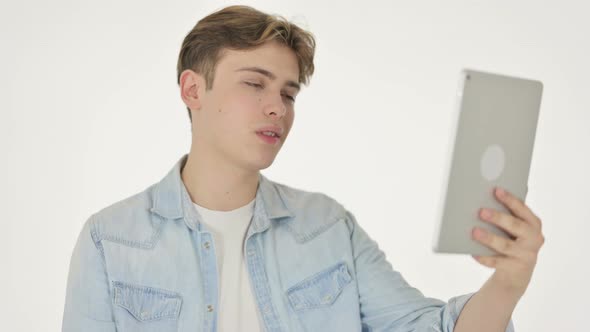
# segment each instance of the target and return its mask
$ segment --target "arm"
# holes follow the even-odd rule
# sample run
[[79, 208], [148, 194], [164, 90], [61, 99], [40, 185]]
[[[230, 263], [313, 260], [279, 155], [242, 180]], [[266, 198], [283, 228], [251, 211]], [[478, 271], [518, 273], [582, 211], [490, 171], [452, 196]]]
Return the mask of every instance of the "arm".
[[509, 323], [513, 311], [519, 299], [512, 294], [503, 290], [492, 276], [481, 288], [466, 305], [460, 315], [455, 330], [456, 332], [471, 331], [476, 330], [482, 332], [491, 331], [489, 332], [504, 331]]
[[[357, 281], [359, 290], [361, 317], [363, 331], [436, 331], [450, 332], [454, 330], [456, 322], [465, 305], [473, 297], [473, 293], [463, 295], [451, 298], [447, 303], [438, 299], [426, 297], [417, 289], [408, 284], [399, 272], [394, 270], [378, 246], [359, 225], [353, 215], [348, 212], [346, 220], [351, 231], [351, 236]], [[513, 331], [511, 324], [506, 331]]]
[[506, 325], [516, 305], [528, 286], [534, 270], [539, 252], [545, 240], [542, 231], [542, 222], [522, 200], [508, 192], [497, 187], [495, 194], [498, 200], [510, 210], [510, 214], [488, 209], [480, 210], [480, 216], [482, 220], [496, 225], [510, 234], [511, 238], [507, 239], [485, 231], [477, 227], [472, 236], [478, 241], [496, 251], [500, 255], [488, 256], [473, 256], [482, 265], [495, 269], [495, 272], [468, 304], [461, 315], [455, 331], [461, 332], [477, 330], [484, 332], [491, 332], [502, 331]]
[[92, 215], [84, 225], [80, 233], [71, 257], [66, 292], [66, 297], [62, 325], [62, 332], [78, 331], [97, 332], [115, 332], [116, 328], [113, 318], [110, 295], [104, 259], [102, 255], [100, 242], [96, 244], [93, 238], [94, 220]]

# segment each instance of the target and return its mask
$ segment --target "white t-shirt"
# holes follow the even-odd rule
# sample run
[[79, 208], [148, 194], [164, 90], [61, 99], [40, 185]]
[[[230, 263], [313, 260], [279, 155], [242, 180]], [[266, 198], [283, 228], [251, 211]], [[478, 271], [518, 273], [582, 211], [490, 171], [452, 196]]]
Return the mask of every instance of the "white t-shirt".
[[207, 209], [193, 202], [194, 206], [202, 217], [202, 221], [211, 233], [213, 238], [219, 273], [219, 290], [218, 331], [262, 331], [257, 307], [250, 284], [248, 271], [245, 262], [243, 249], [246, 232], [252, 218], [255, 199], [246, 205], [230, 211], [219, 211]]

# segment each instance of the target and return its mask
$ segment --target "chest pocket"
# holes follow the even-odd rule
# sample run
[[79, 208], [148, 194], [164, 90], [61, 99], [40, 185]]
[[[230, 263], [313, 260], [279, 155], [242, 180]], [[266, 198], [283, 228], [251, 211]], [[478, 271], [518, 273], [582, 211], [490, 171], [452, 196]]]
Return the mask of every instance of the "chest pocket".
[[331, 306], [338, 298], [343, 291], [346, 285], [350, 283], [352, 279], [347, 266], [344, 262], [340, 262], [296, 284], [287, 290], [287, 296], [292, 307], [296, 311], [300, 311], [317, 308]]
[[182, 298], [180, 294], [168, 290], [118, 281], [113, 281], [113, 294], [114, 312], [118, 329], [123, 332], [132, 331], [140, 331], [151, 332], [153, 331], [168, 332], [178, 331], [178, 319], [182, 303]]

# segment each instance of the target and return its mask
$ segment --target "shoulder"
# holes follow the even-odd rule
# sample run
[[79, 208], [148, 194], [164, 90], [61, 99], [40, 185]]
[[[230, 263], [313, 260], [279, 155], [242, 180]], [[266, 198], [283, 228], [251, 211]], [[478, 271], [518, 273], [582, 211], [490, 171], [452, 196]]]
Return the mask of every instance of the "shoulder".
[[288, 224], [290, 229], [299, 242], [305, 242], [315, 237], [336, 224], [344, 221], [348, 225], [347, 221], [350, 217], [349, 213], [342, 203], [333, 197], [323, 192], [306, 190], [276, 182], [272, 182], [273, 186], [277, 191], [292, 214], [292, 220]]
[[117, 242], [131, 246], [143, 248], [152, 248], [159, 233], [161, 223], [165, 220], [159, 218], [150, 212], [152, 199], [151, 192], [154, 188], [154, 184], [142, 191], [114, 202], [94, 213], [88, 221], [88, 226], [95, 242], [106, 240]]
[[343, 217], [346, 211], [343, 205], [333, 197], [323, 192], [306, 190], [275, 182], [274, 184], [281, 194], [286, 200], [287, 205], [299, 216], [320, 216], [326, 218], [338, 218]]

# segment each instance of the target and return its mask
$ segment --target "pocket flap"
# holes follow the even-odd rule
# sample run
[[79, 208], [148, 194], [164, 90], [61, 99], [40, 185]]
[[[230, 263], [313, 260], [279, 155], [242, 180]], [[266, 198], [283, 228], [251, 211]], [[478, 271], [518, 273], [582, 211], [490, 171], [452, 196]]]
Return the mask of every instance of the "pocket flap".
[[302, 310], [331, 305], [338, 297], [344, 288], [352, 279], [345, 262], [341, 262], [322, 271], [298, 283], [287, 290], [287, 295], [290, 303], [295, 310]]
[[182, 301], [180, 294], [168, 290], [117, 281], [113, 281], [114, 293], [114, 303], [119, 306], [125, 309], [135, 317], [138, 321], [148, 321], [162, 319], [176, 319], [179, 314]]

